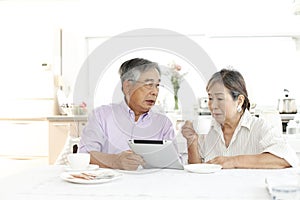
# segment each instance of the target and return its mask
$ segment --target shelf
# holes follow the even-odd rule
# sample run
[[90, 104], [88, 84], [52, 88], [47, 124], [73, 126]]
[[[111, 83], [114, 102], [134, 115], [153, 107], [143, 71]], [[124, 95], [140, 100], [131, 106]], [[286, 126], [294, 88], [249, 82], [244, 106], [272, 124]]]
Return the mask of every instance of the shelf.
[[281, 119], [282, 121], [286, 121], [293, 120], [297, 114], [280, 114]]

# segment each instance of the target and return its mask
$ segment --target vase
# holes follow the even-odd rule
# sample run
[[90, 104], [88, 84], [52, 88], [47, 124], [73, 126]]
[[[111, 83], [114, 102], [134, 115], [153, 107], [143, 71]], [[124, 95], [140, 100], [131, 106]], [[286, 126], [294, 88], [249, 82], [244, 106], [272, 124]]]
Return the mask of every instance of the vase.
[[178, 102], [178, 97], [175, 93], [174, 98], [174, 103], [175, 101], [174, 106], [174, 110], [178, 110], [179, 109]]

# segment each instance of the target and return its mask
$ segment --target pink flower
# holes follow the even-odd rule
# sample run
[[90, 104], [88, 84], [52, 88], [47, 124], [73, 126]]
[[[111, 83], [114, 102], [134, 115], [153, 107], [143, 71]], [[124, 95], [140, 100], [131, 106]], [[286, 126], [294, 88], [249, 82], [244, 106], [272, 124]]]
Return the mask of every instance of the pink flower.
[[86, 106], [87, 106], [85, 102], [82, 102], [80, 105], [81, 108], [86, 108]]
[[178, 64], [177, 65], [174, 61], [169, 64], [170, 69], [168, 73], [167, 71], [167, 75], [170, 75], [170, 79], [173, 86], [174, 94], [175, 95], [177, 96], [178, 91], [180, 87], [181, 81], [182, 83], [183, 78], [186, 74], [187, 73], [181, 74], [178, 72], [181, 71], [182, 67]]
[[177, 64], [174, 64], [174, 68], [176, 71], [180, 71], [181, 70], [181, 66]]
[[176, 111], [179, 107], [178, 106], [178, 92], [180, 88], [180, 85], [183, 79], [183, 78], [187, 73], [187, 72], [182, 74], [178, 72], [182, 70], [182, 68], [178, 63], [177, 65], [174, 61], [167, 65], [169, 66], [169, 67], [166, 73], [166, 75], [170, 77], [170, 81], [171, 81], [173, 87], [174, 97], [175, 104], [174, 108]]

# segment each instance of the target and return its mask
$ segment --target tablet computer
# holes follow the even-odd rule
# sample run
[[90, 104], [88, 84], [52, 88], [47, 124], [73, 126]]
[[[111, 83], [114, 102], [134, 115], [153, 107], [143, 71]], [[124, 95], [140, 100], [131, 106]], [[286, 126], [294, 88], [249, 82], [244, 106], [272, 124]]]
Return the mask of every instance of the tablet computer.
[[145, 163], [144, 167], [145, 169], [154, 168], [160, 168], [179, 169], [183, 169], [183, 167], [181, 159], [172, 141], [166, 140], [144, 140], [132, 139], [128, 141], [128, 143], [133, 152], [139, 155], [144, 159]]

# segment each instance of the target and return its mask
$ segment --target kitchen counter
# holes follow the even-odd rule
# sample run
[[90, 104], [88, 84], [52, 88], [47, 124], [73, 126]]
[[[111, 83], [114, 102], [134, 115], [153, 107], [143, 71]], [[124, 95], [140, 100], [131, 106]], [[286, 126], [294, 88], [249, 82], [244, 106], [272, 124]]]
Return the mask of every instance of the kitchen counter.
[[72, 115], [74, 116], [66, 115], [52, 115], [54, 116], [40, 117], [26, 117], [20, 116], [12, 117], [14, 116], [4, 117], [0, 117], [0, 120], [7, 121], [48, 121], [74, 121], [72, 120], [79, 121], [86, 121], [88, 117], [87, 115]]
[[49, 121], [86, 121], [88, 117], [87, 115], [72, 115], [74, 116], [68, 115], [56, 115], [52, 116], [48, 116], [46, 119]]

